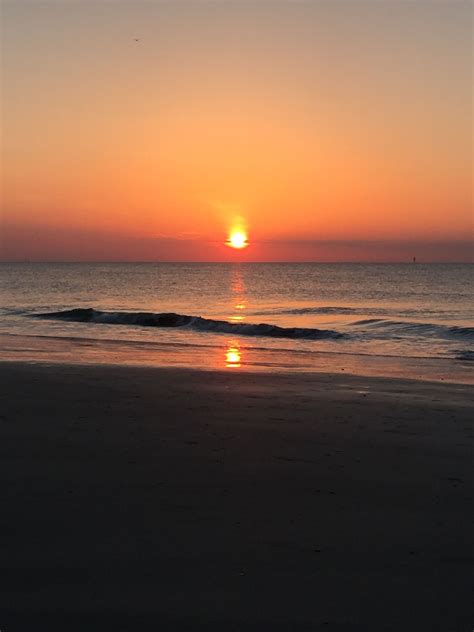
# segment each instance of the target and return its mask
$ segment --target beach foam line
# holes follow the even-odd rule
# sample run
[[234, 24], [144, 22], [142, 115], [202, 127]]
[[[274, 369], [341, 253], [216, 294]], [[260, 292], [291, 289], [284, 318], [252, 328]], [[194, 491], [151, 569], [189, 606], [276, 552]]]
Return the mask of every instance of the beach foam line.
[[87, 308], [74, 308], [76, 309], [36, 314], [31, 314], [32, 317], [47, 319], [86, 323], [148, 327], [167, 328], [188, 327], [196, 331], [251, 336], [261, 336], [277, 338], [302, 339], [316, 340], [321, 339], [338, 339], [346, 336], [336, 331], [312, 328], [290, 327], [290, 328], [264, 323], [256, 324], [232, 323], [225, 321], [205, 318], [196, 316], [172, 313], [134, 312], [109, 312]]

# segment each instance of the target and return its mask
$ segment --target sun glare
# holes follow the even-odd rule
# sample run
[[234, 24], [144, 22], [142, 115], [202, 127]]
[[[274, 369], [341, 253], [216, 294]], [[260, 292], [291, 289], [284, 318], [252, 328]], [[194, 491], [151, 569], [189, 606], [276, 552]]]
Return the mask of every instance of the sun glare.
[[229, 238], [226, 243], [229, 246], [236, 249], [241, 249], [247, 247], [248, 245], [247, 235], [241, 230], [233, 230], [230, 234]]
[[225, 356], [226, 362], [226, 368], [240, 368], [241, 364], [241, 354], [240, 349], [238, 345], [233, 345], [232, 342], [228, 348], [227, 348]]

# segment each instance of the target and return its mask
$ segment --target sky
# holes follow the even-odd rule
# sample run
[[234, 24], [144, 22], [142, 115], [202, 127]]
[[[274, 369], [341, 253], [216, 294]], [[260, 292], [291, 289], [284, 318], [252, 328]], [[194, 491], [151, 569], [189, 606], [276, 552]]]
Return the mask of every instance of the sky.
[[[472, 163], [472, 20], [473, 4], [463, 0], [262, 0], [82, 1], [3, 0], [2, 5], [2, 100], [0, 260], [337, 261], [404, 261], [414, 257], [428, 261], [464, 261], [472, 259], [473, 214]], [[236, 251], [224, 243], [235, 226], [246, 231], [249, 246]]]

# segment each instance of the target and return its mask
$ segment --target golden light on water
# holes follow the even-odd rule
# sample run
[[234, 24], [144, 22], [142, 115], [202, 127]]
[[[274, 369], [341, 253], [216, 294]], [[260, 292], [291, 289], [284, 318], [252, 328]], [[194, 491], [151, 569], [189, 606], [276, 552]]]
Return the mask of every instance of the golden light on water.
[[244, 310], [247, 308], [247, 302], [245, 292], [245, 287], [240, 267], [236, 267], [232, 269], [232, 277], [231, 288], [233, 296], [233, 313], [228, 318], [229, 321], [234, 322], [242, 322], [245, 318]]
[[233, 229], [230, 234], [229, 238], [226, 242], [227, 246], [237, 249], [242, 249], [248, 247], [248, 241], [247, 234], [241, 229]]
[[226, 351], [225, 358], [225, 364], [227, 368], [239, 368], [241, 365], [241, 354], [239, 346], [234, 343], [230, 343]]
[[229, 317], [229, 321], [234, 322], [240, 322], [244, 320], [245, 318], [245, 316], [239, 315], [232, 315], [230, 316]]

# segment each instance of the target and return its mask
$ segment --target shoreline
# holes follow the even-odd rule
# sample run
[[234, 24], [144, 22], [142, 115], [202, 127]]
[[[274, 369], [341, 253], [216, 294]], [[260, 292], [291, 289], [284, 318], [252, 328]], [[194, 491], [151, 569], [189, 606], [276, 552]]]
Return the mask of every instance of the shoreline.
[[0, 519], [2, 571], [2, 626], [9, 630], [142, 630], [335, 631], [464, 630], [472, 623], [470, 586], [473, 551], [469, 517], [472, 513], [473, 399], [468, 386], [324, 373], [260, 373], [187, 369], [0, 362], [0, 377], [3, 385], [0, 442], [3, 511]]
[[[99, 366], [121, 366], [166, 369], [187, 369], [205, 371], [243, 372], [276, 375], [292, 374], [296, 375], [345, 374], [369, 378], [376, 377], [468, 385], [474, 382], [472, 361], [448, 358], [410, 357], [356, 353], [345, 351], [279, 349], [254, 347], [245, 341], [237, 340], [223, 336], [221, 345], [197, 345], [175, 342], [77, 337], [30, 335], [11, 333], [0, 333], [0, 361], [46, 363]], [[230, 350], [237, 352], [236, 361], [228, 362]]]

